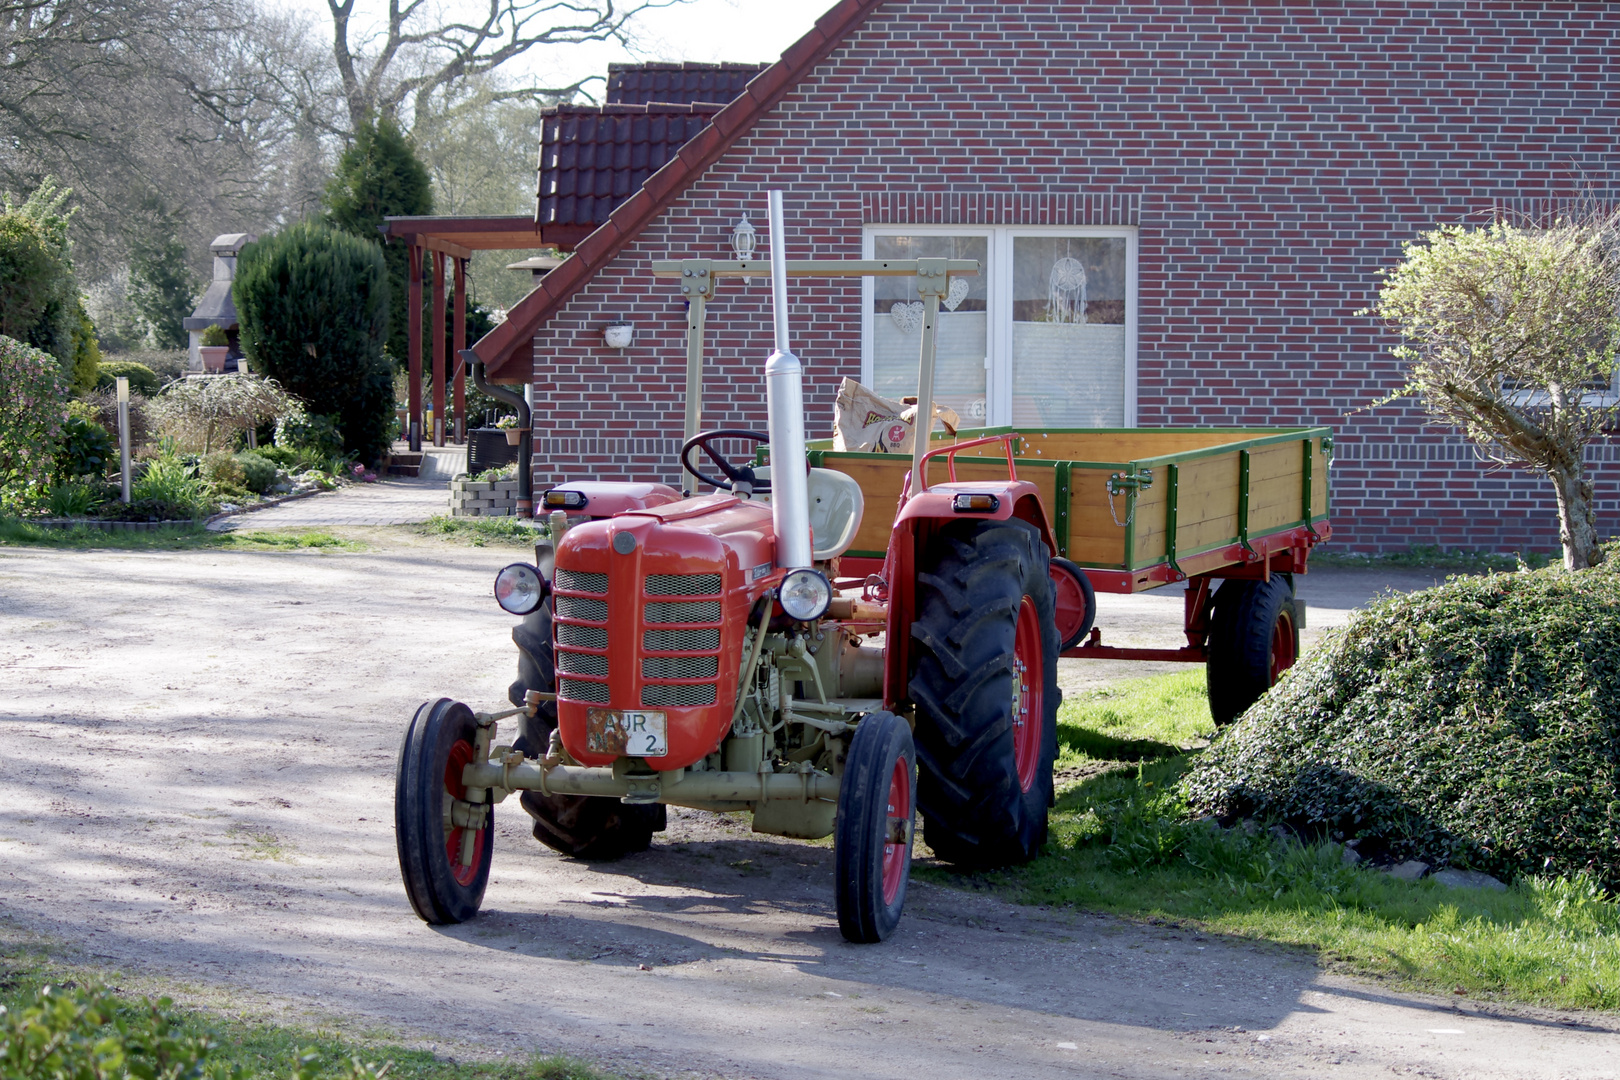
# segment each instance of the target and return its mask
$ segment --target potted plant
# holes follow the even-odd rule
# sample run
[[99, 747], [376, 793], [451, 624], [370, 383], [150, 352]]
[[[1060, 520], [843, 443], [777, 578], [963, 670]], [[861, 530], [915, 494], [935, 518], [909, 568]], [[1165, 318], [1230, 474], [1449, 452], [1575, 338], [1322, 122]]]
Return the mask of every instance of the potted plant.
[[228, 344], [228, 336], [225, 328], [216, 324], [206, 327], [202, 333], [198, 352], [205, 372], [219, 373], [223, 372], [225, 361], [229, 351]]
[[528, 431], [518, 427], [518, 417], [514, 414], [501, 417], [496, 423], [496, 427], [504, 431], [508, 446], [520, 446], [523, 435]]

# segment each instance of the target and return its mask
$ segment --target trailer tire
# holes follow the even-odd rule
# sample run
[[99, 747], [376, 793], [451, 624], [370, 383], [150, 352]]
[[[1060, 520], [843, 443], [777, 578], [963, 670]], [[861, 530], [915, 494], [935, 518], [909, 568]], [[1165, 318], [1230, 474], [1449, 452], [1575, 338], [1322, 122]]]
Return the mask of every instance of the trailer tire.
[[1298, 620], [1291, 575], [1277, 574], [1269, 582], [1228, 579], [1216, 590], [1210, 624], [1206, 669], [1211, 715], [1217, 727], [1223, 727], [1239, 719], [1297, 659], [1299, 652]]
[[461, 866], [463, 830], [446, 830], [446, 799], [465, 800], [466, 790], [461, 783], [461, 767], [473, 760], [477, 726], [472, 711], [465, 705], [445, 698], [420, 705], [406, 731], [397, 761], [395, 806], [398, 859], [408, 899], [419, 917], [433, 926], [470, 920], [479, 910], [490, 872], [494, 826], [492, 808], [485, 799], [486, 822], [474, 835], [475, 852], [471, 866]]
[[1094, 588], [1089, 578], [1081, 568], [1069, 560], [1055, 556], [1050, 559], [1051, 574], [1054, 586], [1054, 610], [1060, 638], [1059, 651], [1065, 652], [1080, 645], [1094, 625], [1096, 616], [1096, 602]]
[[[563, 854], [588, 861], [610, 861], [648, 848], [653, 833], [666, 829], [666, 811], [663, 805], [628, 805], [606, 797], [548, 795], [528, 789], [520, 794], [519, 803], [534, 822], [532, 833], [537, 841]], [[518, 651], [518, 678], [510, 685], [508, 697], [515, 705], [522, 705], [526, 691], [555, 692], [555, 672], [551, 614], [549, 602], [527, 616], [511, 632]], [[528, 757], [538, 759], [546, 755], [557, 722], [555, 701], [543, 701], [533, 717], [519, 717], [519, 738], [512, 745]]]
[[[941, 859], [966, 867], [985, 868], [1021, 863], [1035, 857], [1046, 838], [1056, 752], [1056, 712], [1061, 696], [1055, 679], [1059, 644], [1048, 550], [1035, 527], [1017, 518], [1003, 521], [979, 519], [950, 522], [940, 529], [918, 558], [916, 613], [911, 632], [915, 661], [909, 689], [917, 708], [916, 745], [920, 769], [918, 797], [926, 842]], [[1014, 675], [1022, 689], [1017, 708], [1014, 703]]]

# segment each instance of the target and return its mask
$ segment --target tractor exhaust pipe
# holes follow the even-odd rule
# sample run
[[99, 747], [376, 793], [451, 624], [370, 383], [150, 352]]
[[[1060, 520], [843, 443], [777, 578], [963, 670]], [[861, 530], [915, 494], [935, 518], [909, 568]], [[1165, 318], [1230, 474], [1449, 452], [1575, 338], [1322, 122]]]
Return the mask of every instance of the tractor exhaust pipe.
[[790, 350], [788, 330], [787, 283], [782, 191], [769, 191], [769, 226], [772, 296], [776, 346], [765, 366], [771, 469], [771, 503], [776, 545], [776, 563], [779, 568], [791, 569], [812, 567], [812, 555], [805, 445], [802, 364]]

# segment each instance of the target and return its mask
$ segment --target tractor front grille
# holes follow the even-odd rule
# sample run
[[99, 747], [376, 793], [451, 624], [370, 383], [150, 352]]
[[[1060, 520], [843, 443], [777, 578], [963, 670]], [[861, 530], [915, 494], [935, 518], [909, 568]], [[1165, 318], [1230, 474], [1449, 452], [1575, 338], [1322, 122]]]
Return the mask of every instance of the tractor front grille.
[[560, 697], [585, 703], [605, 705], [609, 703], [609, 686], [605, 683], [585, 681], [564, 676], [560, 678], [558, 684]]
[[718, 675], [718, 657], [713, 655], [703, 656], [652, 656], [644, 658], [642, 664], [643, 677], [649, 679], [688, 679], [713, 678]]
[[[642, 685], [640, 701], [643, 707], [683, 708], [716, 704], [721, 630], [723, 576], [718, 573], [692, 574], [651, 574], [645, 580], [642, 646], [647, 653], [700, 653], [704, 655], [644, 655], [641, 662]], [[669, 624], [709, 624], [666, 629], [650, 628]]]
[[642, 706], [647, 707], [660, 707], [673, 708], [715, 705], [717, 689], [713, 682], [701, 684], [669, 684], [649, 683], [644, 685], [642, 691]]
[[608, 657], [604, 654], [558, 650], [556, 654], [558, 671], [563, 673], [606, 678], [608, 674]]
[[601, 627], [559, 623], [557, 627], [557, 644], [568, 646], [576, 646], [589, 649], [606, 649], [608, 645], [607, 629]]
[[694, 602], [648, 602], [644, 610], [644, 622], [651, 624], [694, 623], [718, 623], [721, 613], [721, 602], [717, 600]]
[[643, 633], [643, 648], [649, 652], [670, 651], [698, 651], [719, 649], [721, 631], [717, 628], [696, 629], [649, 629]]
[[607, 602], [605, 598], [599, 599], [595, 598], [558, 594], [555, 598], [555, 613], [559, 619], [574, 619], [593, 622], [605, 622], [607, 618]]
[[[581, 625], [582, 622], [605, 623], [608, 616], [608, 574], [557, 568], [553, 582], [557, 590], [554, 599], [556, 648], [555, 653], [559, 698], [592, 704], [608, 704], [610, 699], [609, 683], [570, 677], [577, 676], [605, 679], [609, 676], [610, 659], [603, 651], [608, 648], [608, 629], [604, 626]], [[587, 593], [593, 595], [570, 595], [575, 593]]]
[[557, 589], [596, 594], [606, 594], [608, 586], [607, 574], [602, 573], [557, 569], [554, 582]]
[[720, 593], [722, 585], [721, 574], [671, 575], [655, 574], [647, 576], [645, 594], [652, 597], [675, 597], [708, 596]]

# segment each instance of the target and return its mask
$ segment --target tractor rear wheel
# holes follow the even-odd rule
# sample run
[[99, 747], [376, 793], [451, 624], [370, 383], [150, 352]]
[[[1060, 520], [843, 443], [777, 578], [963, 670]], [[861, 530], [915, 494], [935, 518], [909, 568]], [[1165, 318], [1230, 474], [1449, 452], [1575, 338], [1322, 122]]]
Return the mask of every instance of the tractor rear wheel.
[[[429, 924], [458, 923], [472, 918], [480, 907], [490, 873], [493, 831], [493, 808], [486, 799], [481, 807], [467, 802], [461, 771], [473, 758], [477, 726], [470, 708], [459, 702], [441, 699], [423, 704], [414, 715], [403, 740], [396, 770], [396, 836], [400, 868], [408, 897], [416, 913]], [[473, 835], [471, 860], [464, 858], [465, 830], [447, 825], [452, 813], [459, 810], [458, 817], [481, 808], [484, 822]]]
[[1268, 690], [1297, 659], [1299, 650], [1298, 618], [1291, 577], [1278, 574], [1268, 582], [1227, 579], [1215, 593], [1209, 633], [1207, 672], [1208, 693], [1212, 717], [1218, 728], [1234, 722]]
[[[544, 794], [529, 789], [521, 793], [519, 803], [534, 821], [533, 834], [538, 841], [565, 855], [592, 861], [607, 861], [647, 849], [653, 833], [665, 829], [666, 811], [662, 805], [627, 805], [611, 798]], [[511, 632], [518, 649], [518, 679], [509, 687], [509, 701], [522, 706], [526, 691], [555, 692], [555, 674], [551, 613], [548, 602], [526, 617]], [[539, 706], [534, 717], [519, 717], [520, 736], [513, 746], [531, 758], [544, 758], [557, 722], [555, 701], [545, 701]]]
[[981, 868], [1021, 863], [1035, 857], [1046, 838], [1048, 810], [1052, 801], [1056, 736], [1058, 636], [1048, 550], [1035, 527], [1017, 518], [1004, 521], [978, 519], [950, 522], [938, 532], [919, 558], [912, 632], [915, 663], [909, 688], [918, 711], [915, 735], [920, 769], [918, 797], [927, 843], [940, 858], [960, 865]]
[[850, 744], [840, 787], [835, 834], [835, 892], [840, 931], [851, 943], [876, 943], [888, 938], [899, 922], [905, 899], [913, 843], [916, 777], [915, 752], [908, 724], [890, 712], [873, 712], [861, 718]]

